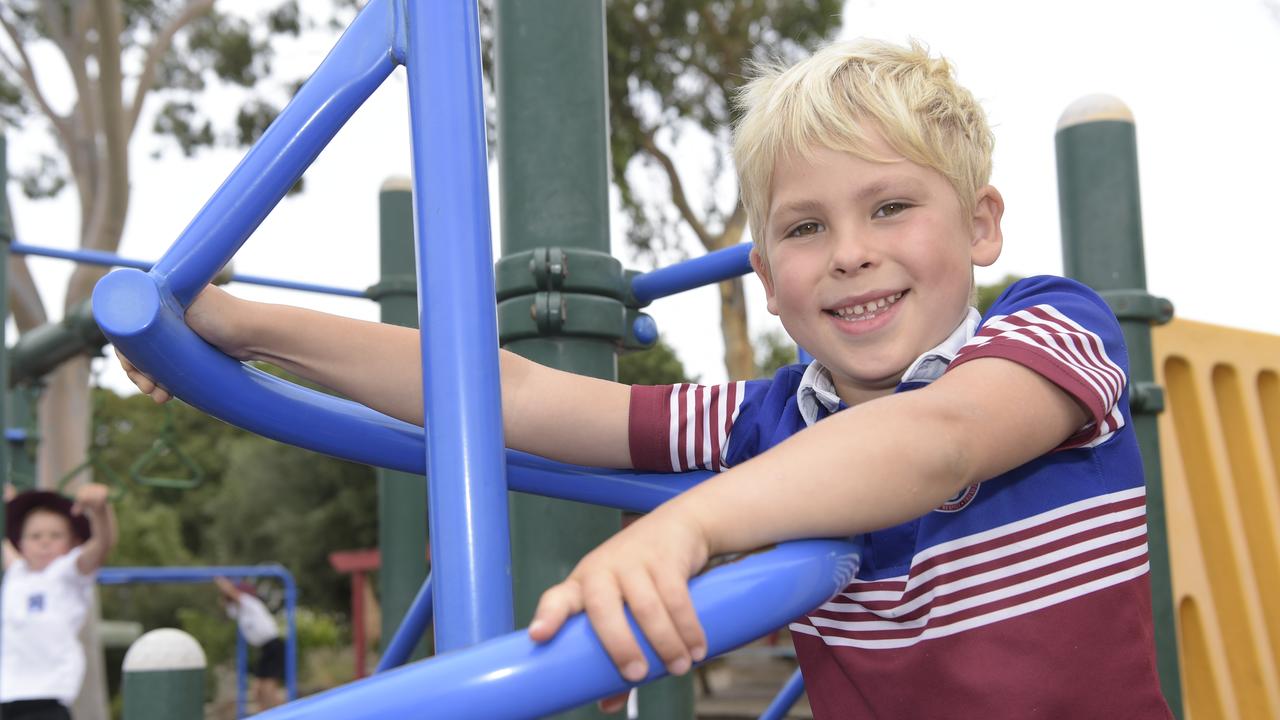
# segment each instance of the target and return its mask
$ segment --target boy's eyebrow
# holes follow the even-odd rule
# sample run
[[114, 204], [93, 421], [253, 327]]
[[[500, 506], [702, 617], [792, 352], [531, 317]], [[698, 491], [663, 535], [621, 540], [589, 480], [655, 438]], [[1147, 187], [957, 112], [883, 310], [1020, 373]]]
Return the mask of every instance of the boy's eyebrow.
[[[853, 195], [853, 200], [858, 202], [893, 191], [898, 192], [920, 192], [924, 186], [915, 178], [907, 176], [901, 176], [876, 180], [858, 189]], [[823, 204], [811, 199], [798, 199], [791, 201], [787, 201], [770, 209], [770, 217], [786, 214], [803, 214], [823, 210]]]

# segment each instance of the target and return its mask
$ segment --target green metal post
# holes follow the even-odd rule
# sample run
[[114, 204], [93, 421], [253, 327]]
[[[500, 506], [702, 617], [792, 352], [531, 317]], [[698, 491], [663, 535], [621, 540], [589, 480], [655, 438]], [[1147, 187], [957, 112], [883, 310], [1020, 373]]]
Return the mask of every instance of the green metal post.
[[201, 720], [204, 716], [204, 681], [206, 658], [198, 642], [190, 635], [180, 630], [168, 628], [149, 631], [132, 644], [124, 658], [122, 687], [124, 720], [153, 720], [160, 717], [169, 720]]
[[1135, 125], [1132, 114], [1120, 99], [1099, 95], [1080, 99], [1064, 110], [1056, 134], [1059, 192], [1065, 273], [1100, 292], [1119, 318], [1129, 352], [1131, 412], [1146, 472], [1149, 550], [1158, 668], [1165, 696], [1176, 717], [1182, 717], [1182, 701], [1164, 497], [1156, 416], [1163, 408], [1163, 393], [1154, 381], [1150, 325], [1172, 318], [1172, 304], [1147, 294], [1140, 205]]
[[[39, 443], [38, 429], [35, 416], [35, 412], [43, 387], [38, 384], [26, 384], [10, 388], [6, 401], [6, 407], [9, 428], [26, 430], [26, 437], [21, 441], [7, 443], [9, 479], [18, 491], [34, 489], [36, 481], [36, 453]], [[4, 529], [0, 523], [0, 530]]]
[[[381, 636], [383, 643], [389, 642], [402, 621], [427, 574], [427, 484], [424, 476], [379, 468], [377, 472], [379, 507], [379, 541], [381, 565], [379, 575], [379, 590], [382, 613]], [[382, 322], [416, 328], [418, 323], [411, 182], [406, 178], [395, 178], [384, 182], [379, 198], [380, 222], [380, 282], [368, 290], [368, 295], [380, 303]], [[414, 653], [413, 658], [422, 658], [433, 643], [422, 642]]]
[[[567, 0], [557, 3], [498, 0], [496, 11], [496, 82], [502, 254], [497, 277], [501, 338], [505, 348], [543, 364], [590, 376], [615, 380], [617, 347], [628, 336], [621, 266], [609, 256], [608, 131], [603, 0]], [[615, 510], [516, 494], [511, 505], [516, 624], [528, 624], [541, 591], [565, 578], [580, 557], [620, 529], [620, 514]], [[692, 718], [691, 702], [678, 709], [645, 688], [640, 701], [642, 717]], [[605, 717], [591, 706], [564, 715], [573, 718]]]

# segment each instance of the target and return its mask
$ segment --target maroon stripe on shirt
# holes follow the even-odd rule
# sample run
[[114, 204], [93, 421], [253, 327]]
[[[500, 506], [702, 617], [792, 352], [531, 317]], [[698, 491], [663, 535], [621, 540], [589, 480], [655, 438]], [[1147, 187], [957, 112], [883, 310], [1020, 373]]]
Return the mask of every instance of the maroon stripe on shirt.
[[1111, 402], [1115, 402], [1124, 386], [1123, 372], [1106, 358], [1105, 352], [1097, 338], [1054, 317], [1042, 308], [1034, 307], [1024, 311], [1036, 317], [1038, 321], [1015, 315], [1006, 316], [1002, 321], [1015, 326], [1028, 328], [1035, 327], [1047, 330], [1047, 334], [1028, 332], [1019, 334], [1074, 358], [1074, 365], [1086, 373], [1105, 389]]
[[[945, 627], [967, 620], [1006, 610], [1117, 574], [1140, 567], [1148, 561], [1148, 555], [1144, 554], [1042, 587], [956, 612], [927, 623], [923, 627], [882, 630], [850, 630], [814, 625], [823, 635], [863, 641], [918, 638], [927, 630]], [[1141, 575], [1116, 584], [1142, 581]]]
[[673, 385], [645, 386], [636, 385], [631, 388], [629, 411], [629, 446], [632, 465], [634, 469], [661, 472], [670, 472], [674, 469], [671, 465], [670, 440], [671, 417], [670, 398]]
[[694, 415], [693, 427], [694, 431], [694, 467], [709, 467], [709, 452], [705, 445], [704, 430], [707, 422], [706, 407], [704, 400], [705, 386], [697, 385], [694, 389], [695, 394]]
[[[1140, 496], [1090, 508], [984, 541], [943, 553], [917, 562], [911, 568], [912, 575], [918, 576], [935, 567], [961, 558], [986, 552], [1027, 540], [1080, 522], [1145, 505], [1145, 496]], [[903, 581], [880, 581], [873, 583], [852, 583], [842, 590], [842, 595], [850, 596], [869, 591], [903, 591], [907, 583]], [[1131, 519], [1102, 525], [1099, 534], [1104, 534], [1145, 522], [1145, 516], [1139, 515]], [[1057, 541], [1055, 546], [1070, 545], [1083, 536], [1078, 534], [1070, 537], [1065, 541]]]
[[688, 420], [688, 394], [689, 384], [679, 384], [678, 389], [678, 417], [672, 420], [677, 429], [677, 447], [678, 467], [672, 469], [682, 472], [690, 469], [687, 458], [687, 437], [686, 433]]
[[710, 430], [711, 448], [711, 456], [710, 469], [716, 472], [721, 471], [721, 454], [722, 450], [720, 442], [719, 423], [718, 417], [719, 413], [718, 403], [722, 387], [717, 385], [710, 389], [708, 426]]
[[[928, 617], [937, 606], [950, 604], [989, 593], [1010, 588], [1029, 581], [1115, 554], [1143, 546], [1148, 540], [1144, 534], [1138, 536], [1076, 554], [1018, 572], [994, 578], [988, 581], [952, 591], [934, 598], [909, 612], [887, 616], [885, 612], [906, 603], [908, 597], [897, 603], [885, 601], [861, 603], [866, 610], [849, 611], [821, 609], [809, 615], [844, 622], [884, 621], [902, 623]], [[939, 582], [930, 584], [930, 588], [979, 574], [950, 576]], [[1108, 565], [1110, 567], [1127, 567], [1132, 557]], [[1148, 553], [1143, 552], [1136, 556], [1145, 562]], [[1035, 589], [1029, 589], [1018, 595], [1039, 592]], [[920, 593], [913, 593], [911, 600], [917, 598]], [[881, 612], [867, 612], [874, 609]]]

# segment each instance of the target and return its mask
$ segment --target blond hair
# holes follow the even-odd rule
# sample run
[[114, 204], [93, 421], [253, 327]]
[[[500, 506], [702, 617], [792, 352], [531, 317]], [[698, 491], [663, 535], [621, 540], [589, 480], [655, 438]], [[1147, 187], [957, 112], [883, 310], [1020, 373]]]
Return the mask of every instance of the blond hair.
[[949, 180], [966, 210], [973, 211], [978, 191], [989, 183], [993, 138], [983, 111], [971, 93], [956, 81], [952, 67], [945, 59], [930, 57], [928, 49], [914, 40], [907, 48], [882, 41], [864, 39], [830, 45], [792, 67], [761, 66], [756, 76], [739, 91], [737, 98], [742, 113], [735, 127], [733, 152], [743, 200], [755, 245], [762, 253], [774, 166], [782, 156], [793, 152], [803, 156], [818, 147], [841, 151], [872, 161], [889, 161], [872, 150], [876, 131], [890, 147], [912, 162], [934, 169]]

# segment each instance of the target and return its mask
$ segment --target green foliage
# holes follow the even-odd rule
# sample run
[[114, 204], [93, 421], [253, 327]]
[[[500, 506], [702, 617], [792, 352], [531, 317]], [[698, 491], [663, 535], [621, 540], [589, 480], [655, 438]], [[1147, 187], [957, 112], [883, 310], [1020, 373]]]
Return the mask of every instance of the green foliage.
[[795, 343], [786, 333], [780, 330], [773, 330], [757, 337], [756, 341], [757, 365], [760, 369], [760, 377], [772, 377], [780, 368], [797, 363], [797, 352]]
[[1007, 275], [995, 284], [987, 285], [980, 285], [977, 289], [977, 302], [976, 307], [980, 312], [985, 313], [1000, 295], [1012, 284], [1023, 278], [1015, 275]]
[[[835, 34], [840, 24], [841, 0], [607, 0], [606, 16], [612, 175], [620, 191], [623, 207], [629, 218], [629, 240], [641, 250], [652, 251], [676, 245], [676, 225], [665, 205], [646, 206], [642, 191], [628, 180], [627, 169], [637, 156], [649, 157], [655, 131], [663, 126], [680, 133], [694, 128], [708, 135], [714, 143], [716, 160], [708, 177], [695, 180], [716, 187], [731, 170], [728, 156], [730, 123], [736, 118], [732, 97], [750, 75], [749, 63], [800, 59]], [[734, 209], [719, 207], [713, 199], [704, 209], [703, 225], [716, 226]]]
[[[189, 3], [172, 0], [122, 0], [120, 46], [125, 77], [124, 111], [127, 115], [139, 89], [159, 105], [150, 126], [155, 135], [169, 139], [186, 157], [214, 144], [247, 145], [257, 138], [278, 113], [282, 102], [290, 98], [302, 78], [279, 78], [273, 61], [281, 40], [319, 29], [326, 33], [345, 26], [355, 14], [355, 2], [331, 2], [328, 21], [303, 15], [296, 0], [249, 4], [235, 14], [214, 9], [188, 16]], [[28, 56], [42, 43], [60, 50], [73, 75], [92, 76], [96, 73], [98, 45], [94, 37], [98, 30], [87, 2], [50, 2], [46, 0], [6, 0], [0, 14], [13, 28]], [[0, 124], [21, 127], [38, 121], [53, 129], [48, 118], [40, 117], [31, 91], [11, 66], [24, 62], [14, 48], [0, 64]], [[14, 173], [27, 195], [36, 198], [54, 196], [68, 184], [68, 164], [65, 158], [49, 158]], [[100, 112], [96, 85], [87, 97], [74, 98], [75, 105], [63, 123]], [[212, 86], [238, 89], [215, 104], [201, 102], [199, 95]], [[143, 73], [159, 37], [172, 37], [166, 52], [155, 61], [154, 74]], [[164, 143], [154, 148], [152, 155], [163, 154]], [[102, 141], [98, 137], [79, 140], [94, 143]]]
[[620, 356], [618, 362], [618, 381], [625, 384], [653, 385], [697, 382], [689, 378], [682, 363], [673, 348], [660, 337], [655, 345], [645, 350], [626, 353]]

